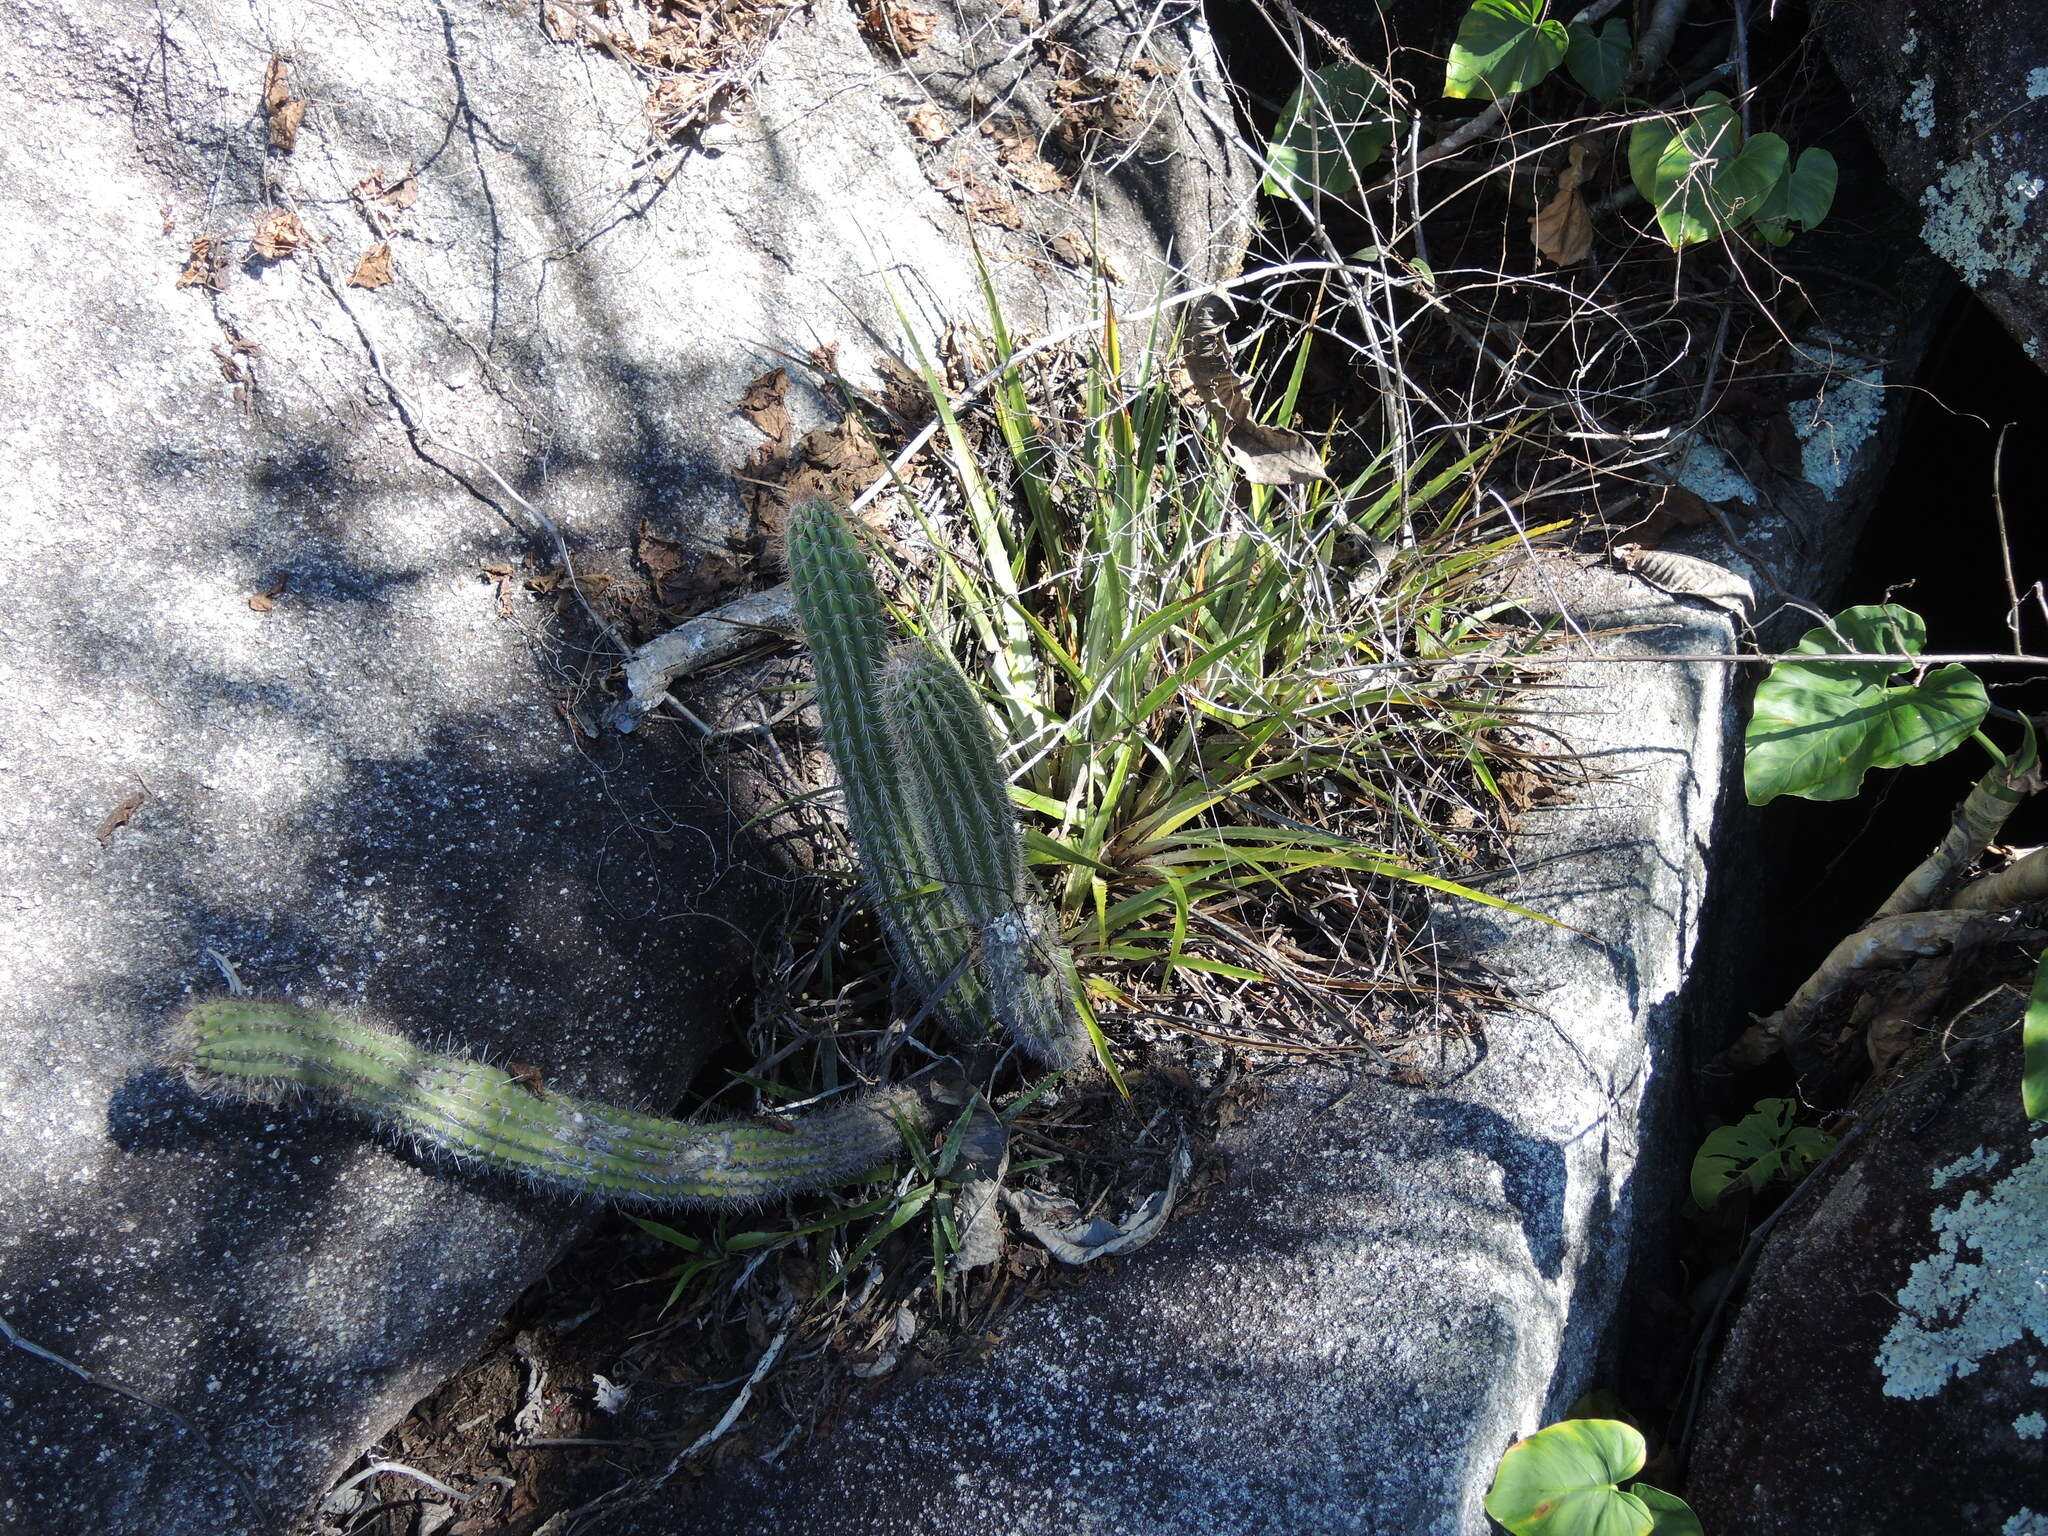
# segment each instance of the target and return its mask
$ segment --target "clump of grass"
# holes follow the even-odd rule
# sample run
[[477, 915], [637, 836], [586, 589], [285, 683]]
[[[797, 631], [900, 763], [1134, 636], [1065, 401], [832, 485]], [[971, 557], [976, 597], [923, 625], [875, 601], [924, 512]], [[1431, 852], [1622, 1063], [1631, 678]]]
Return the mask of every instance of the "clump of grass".
[[[1247, 485], [1206, 420], [1174, 387], [1172, 337], [1157, 326], [1129, 356], [1113, 314], [1079, 357], [1025, 360], [992, 302], [986, 361], [1003, 371], [980, 418], [956, 414], [929, 359], [923, 359], [948, 452], [941, 494], [905, 492], [929, 542], [923, 557], [905, 556], [906, 619], [946, 647], [981, 684], [1009, 742], [1011, 796], [1032, 822], [1026, 839], [1097, 1001], [1131, 1006], [1134, 985], [1161, 996], [1202, 978], [1257, 984], [1386, 967], [1402, 946], [1361, 945], [1368, 915], [1386, 916], [1393, 885], [1523, 912], [1444, 873], [1460, 860], [1438, 825], [1497, 787], [1488, 766], [1513, 724], [1514, 666], [1488, 569], [1529, 534], [1484, 528], [1476, 489], [1503, 433], [1461, 452], [1425, 445], [1398, 474], [1389, 454], [1373, 455], [1345, 481], [1294, 487]], [[1292, 350], [1269, 424], [1290, 425], [1308, 357], [1306, 334]], [[1407, 658], [1472, 661], [1360, 686], [1355, 669]], [[1310, 917], [1321, 964], [1295, 962], [1303, 919], [1334, 895], [1351, 910], [1337, 925]]]

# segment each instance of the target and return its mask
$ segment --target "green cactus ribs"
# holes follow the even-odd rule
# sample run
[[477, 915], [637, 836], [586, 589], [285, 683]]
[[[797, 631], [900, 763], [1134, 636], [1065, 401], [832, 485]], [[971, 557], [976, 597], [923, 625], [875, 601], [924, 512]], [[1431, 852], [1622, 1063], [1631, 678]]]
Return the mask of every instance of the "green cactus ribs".
[[382, 1128], [457, 1157], [518, 1175], [554, 1193], [649, 1207], [752, 1204], [857, 1180], [897, 1154], [905, 1125], [926, 1123], [929, 1112], [914, 1088], [900, 1088], [782, 1125], [759, 1121], [674, 1121], [551, 1091], [502, 1068], [426, 1050], [388, 1031], [321, 1010], [247, 998], [224, 998], [195, 1004], [181, 1022], [187, 1078], [202, 1092], [268, 1099], [299, 1090], [346, 1104]]
[[850, 827], [893, 950], [928, 999], [949, 975], [960, 978], [945, 997], [931, 999], [956, 1033], [984, 1034], [998, 1022], [1034, 1057], [1057, 1068], [1077, 1065], [1088, 1053], [1074, 964], [1024, 870], [1022, 842], [987, 720], [974, 691], [951, 661], [920, 641], [889, 650], [880, 596], [851, 530], [831, 503], [815, 500], [798, 507], [788, 523], [789, 563], [796, 605], [813, 657], [826, 746], [841, 776]]

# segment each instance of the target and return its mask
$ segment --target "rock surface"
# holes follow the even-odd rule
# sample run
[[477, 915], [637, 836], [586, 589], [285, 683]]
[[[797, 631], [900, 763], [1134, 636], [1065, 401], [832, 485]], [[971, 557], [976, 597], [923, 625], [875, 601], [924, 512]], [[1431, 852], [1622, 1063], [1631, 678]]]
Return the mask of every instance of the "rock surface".
[[[579, 568], [625, 581], [642, 520], [684, 547], [717, 549], [747, 531], [731, 476], [762, 437], [734, 408], [747, 379], [820, 343], [844, 343], [840, 367], [861, 379], [898, 328], [889, 285], [928, 329], [981, 308], [965, 224], [902, 119], [926, 95], [834, 0], [778, 18], [751, 93], [701, 138], [648, 146], [645, 78], [603, 52], [549, 35], [577, 7], [215, 6], [157, 13], [0, 0], [10, 306], [0, 324], [7, 546], [0, 572], [0, 978], [0, 1316], [26, 1340], [164, 1406], [145, 1406], [0, 1342], [0, 1530], [270, 1534], [476, 1345], [589, 1214], [381, 1149], [338, 1117], [202, 1104], [162, 1068], [173, 1011], [235, 967], [250, 988], [362, 1011], [463, 1050], [535, 1063], [563, 1089], [668, 1104], [716, 1038], [748, 952], [748, 852], [680, 746], [572, 734], [617, 651], [566, 602], [563, 625], [519, 592], [522, 557], [543, 577], [562, 552], [525, 502], [547, 509]], [[1104, 264], [1150, 286], [1167, 245], [1191, 268], [1229, 244], [1237, 189], [1193, 100], [1206, 88], [1200, 29], [1163, 23], [1125, 97], [1141, 117], [1078, 143], [1064, 171], [1084, 185], [1033, 192], [1014, 237], [997, 209], [982, 244], [1021, 325], [1084, 314], [1093, 273], [1029, 264], [1063, 228], [1091, 229]], [[931, 57], [1011, 47], [1016, 29], [973, 6], [942, 21]], [[1119, 80], [1132, 34], [1093, 10], [1073, 23], [1074, 58]], [[1137, 198], [1124, 171], [1080, 172], [1087, 154], [1174, 163]], [[1048, 112], [1054, 66], [1037, 58], [1013, 101]], [[820, 401], [795, 389], [797, 428], [820, 418]]]
[[[1739, 788], [1740, 697], [1730, 668], [1712, 663], [1591, 663], [1563, 667], [1548, 719], [1598, 778], [1524, 822], [1511, 896], [1579, 931], [1458, 914], [1449, 941], [1523, 1002], [1420, 1093], [1324, 1068], [1280, 1073], [1258, 1115], [1220, 1139], [1232, 1177], [1140, 1254], [1018, 1316], [992, 1360], [888, 1394], [775, 1466], [729, 1460], [680, 1516], [651, 1506], [607, 1527], [630, 1536], [806, 1531], [861, 1536], [912, 1530], [992, 1530], [1011, 1536], [1310, 1536], [1478, 1536], [1485, 1490], [1506, 1445], [1554, 1418], [1611, 1369], [1612, 1325], [1625, 1280], [1681, 1191], [1684, 1153], [1664, 1130], [1683, 1111], [1687, 1021], [1719, 998], [1693, 974], [1707, 930], [1708, 851]], [[1786, 585], [1820, 593], [1838, 579], [1890, 441], [1882, 410], [1831, 444], [1824, 473], [1757, 486], [1745, 541]], [[1621, 572], [1545, 558], [1521, 577], [1524, 606], [1615, 637], [1598, 648], [1616, 658], [1725, 652], [1738, 645], [1735, 619], [1713, 603], [1673, 597]], [[1688, 546], [1763, 584], [1747, 564], [1702, 539]], [[1909, 360], [1921, 337], [1912, 327], [1892, 337]], [[1800, 401], [1794, 415], [1828, 422], [1828, 407]]]
[[1718, 1363], [1703, 1407], [1685, 1494], [1709, 1531], [1983, 1532], [2019, 1536], [2048, 1529], [2048, 1127], [2028, 1121], [2020, 1105], [2016, 995], [2007, 992], [2002, 1015], [1975, 1021], [1987, 1037], [1913, 1076], [1880, 1110], [1878, 1122], [1806, 1198], [1806, 1211], [1771, 1237]]
[[1830, 58], [1857, 104], [1859, 119], [1882, 155], [1899, 193], [1922, 214], [1922, 238], [1980, 295], [2039, 365], [2048, 366], [2048, 157], [2048, 41], [2031, 12], [1992, 0], [1953, 0], [1935, 5], [1905, 0], [1816, 5], [1816, 20]]

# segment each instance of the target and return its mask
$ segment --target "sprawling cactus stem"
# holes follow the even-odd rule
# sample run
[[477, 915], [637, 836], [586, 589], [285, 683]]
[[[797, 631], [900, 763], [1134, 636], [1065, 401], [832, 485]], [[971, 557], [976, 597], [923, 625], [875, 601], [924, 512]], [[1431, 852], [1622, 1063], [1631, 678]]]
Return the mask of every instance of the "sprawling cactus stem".
[[856, 1180], [899, 1152], [903, 1125], [923, 1123], [930, 1115], [914, 1089], [899, 1089], [781, 1126], [758, 1121], [680, 1122], [552, 1092], [496, 1066], [427, 1051], [387, 1031], [310, 1008], [245, 998], [223, 998], [195, 1005], [182, 1021], [186, 1075], [203, 1091], [267, 1098], [307, 1089], [343, 1100], [383, 1127], [453, 1155], [517, 1174], [553, 1192], [652, 1207], [752, 1204]]
[[951, 1031], [972, 1036], [989, 1031], [987, 991], [969, 962], [975, 931], [926, 865], [881, 710], [879, 686], [889, 635], [879, 593], [851, 530], [832, 503], [816, 499], [792, 510], [787, 527], [788, 564], [798, 615], [812, 653], [818, 702], [827, 749], [841, 775], [848, 820], [873, 900], [900, 963]]

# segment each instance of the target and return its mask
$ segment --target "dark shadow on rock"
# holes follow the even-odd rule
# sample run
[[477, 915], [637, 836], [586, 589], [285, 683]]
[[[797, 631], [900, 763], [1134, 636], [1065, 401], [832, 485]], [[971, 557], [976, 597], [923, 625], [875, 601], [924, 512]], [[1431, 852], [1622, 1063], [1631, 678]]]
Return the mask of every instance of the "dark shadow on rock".
[[1557, 1145], [1521, 1133], [1491, 1107], [1463, 1100], [1432, 1098], [1415, 1103], [1416, 1117], [1442, 1127], [1448, 1142], [1479, 1152], [1500, 1167], [1506, 1200], [1517, 1211], [1532, 1263], [1543, 1277], [1554, 1281], [1561, 1274], [1565, 1247], [1563, 1220], [1566, 1169], [1563, 1153]]

